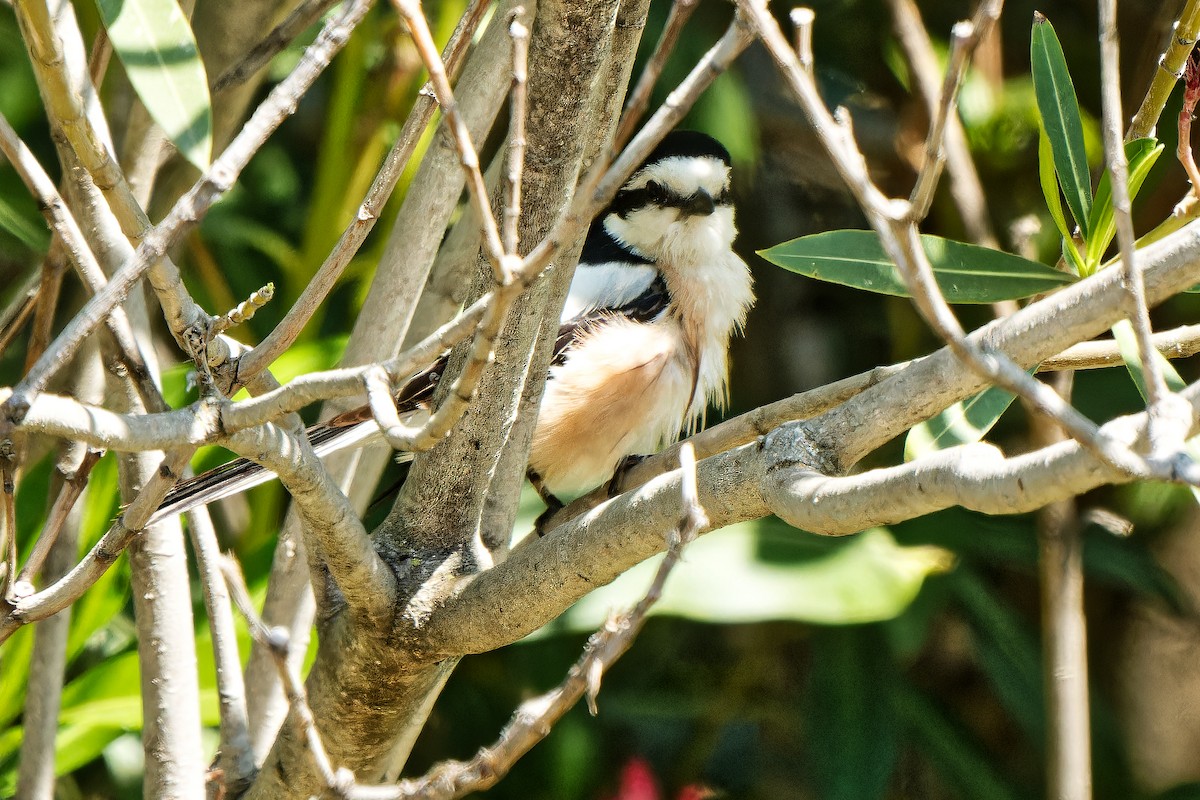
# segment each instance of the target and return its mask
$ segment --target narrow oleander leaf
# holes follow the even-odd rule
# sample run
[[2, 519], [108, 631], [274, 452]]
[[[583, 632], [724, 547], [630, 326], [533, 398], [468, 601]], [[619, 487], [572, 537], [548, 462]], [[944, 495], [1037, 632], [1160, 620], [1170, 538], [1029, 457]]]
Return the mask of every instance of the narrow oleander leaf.
[[905, 439], [904, 459], [910, 461], [933, 452], [980, 441], [994, 425], [1013, 402], [1014, 396], [1005, 390], [995, 387], [991, 387], [948, 408], [934, 417], [912, 428]]
[[[1008, 253], [923, 234], [921, 242], [945, 299], [952, 303], [988, 303], [1025, 297], [1054, 289], [1075, 280], [1074, 276]], [[873, 231], [842, 230], [801, 237], [758, 252], [768, 262], [805, 276], [879, 293], [900, 296], [910, 296], [898, 271], [884, 251], [877, 235]]]
[[[1121, 320], [1113, 326], [1112, 333], [1127, 368], [1143, 400], [1148, 398], [1143, 366], [1133, 325], [1127, 320]], [[1155, 349], [1152, 356], [1156, 361], [1170, 390], [1174, 392], [1179, 392], [1186, 388], [1186, 383], [1178, 373], [1168, 359]]]
[[96, 0], [114, 50], [124, 66], [132, 85], [151, 116], [182, 155], [199, 169], [208, 168], [212, 146], [212, 113], [206, 73], [187, 19], [175, 0]]
[[35, 216], [29, 217], [24, 214], [4, 196], [0, 194], [0, 229], [9, 233], [31, 251], [41, 254], [47, 252], [50, 242], [51, 236], [44, 223]]
[[[1088, 274], [1093, 273], [1100, 264], [1104, 254], [1115, 235], [1115, 223], [1110, 172], [1105, 170], [1097, 187], [1089, 222], [1090, 235], [1087, 241], [1085, 259]], [[1128, 166], [1128, 190], [1131, 201], [1136, 197], [1147, 176], [1165, 147], [1152, 138], [1143, 138], [1126, 143], [1125, 147]]]
[[1039, 183], [1049, 211], [1061, 236], [1065, 239], [1070, 239], [1072, 235], [1071, 229], [1067, 224], [1062, 208], [1059, 188], [1050, 141], [1046, 134], [1044, 126], [1039, 125], [1039, 147], [1038, 151]]
[[1031, 41], [1031, 67], [1036, 100], [1044, 128], [1050, 143], [1055, 168], [1068, 206], [1086, 242], [1090, 236], [1089, 220], [1092, 202], [1090, 176], [1085, 153], [1083, 130], [1077, 97], [1068, 71], [1061, 45], [1052, 26], [1044, 16], [1035, 12]]

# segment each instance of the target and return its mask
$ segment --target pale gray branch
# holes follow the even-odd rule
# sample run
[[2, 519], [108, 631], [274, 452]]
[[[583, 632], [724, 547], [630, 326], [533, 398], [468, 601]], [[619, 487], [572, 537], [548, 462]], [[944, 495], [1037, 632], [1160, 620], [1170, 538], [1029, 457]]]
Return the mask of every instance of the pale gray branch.
[[343, 12], [329, 22], [290, 75], [276, 86], [254, 113], [241, 132], [196, 184], [175, 205], [163, 221], [146, 232], [134, 255], [71, 321], [4, 404], [3, 410], [8, 420], [19, 421], [32, 397], [40, 391], [53, 373], [63, 365], [65, 355], [74, 352], [79, 345], [124, 298], [146, 271], [156, 264], [232, 185], [250, 158], [295, 106], [296, 100], [312, 83], [347, 40], [350, 33], [369, 8], [370, 0], [348, 0]]
[[188, 527], [202, 587], [212, 640], [220, 718], [220, 744], [216, 766], [220, 776], [219, 781], [225, 792], [236, 798], [248, 786], [256, 770], [250, 739], [245, 690], [230, 597], [220, 567], [221, 554], [213, 525], [206, 508], [202, 507], [187, 513]]
[[[822, 511], [779, 488], [794, 477], [817, 480], [814, 470], [826, 476], [843, 474], [866, 455], [913, 425], [985, 387], [984, 379], [960, 363], [947, 347], [902, 369], [812, 420], [787, 424], [765, 439], [703, 460], [699, 471], [700, 500], [711, 516], [714, 528], [776, 512], [817, 532], [845, 532], [869, 527], [873, 517], [839, 517], [824, 531], [807, 516]], [[571, 602], [658, 551], [659, 545], [646, 532], [670, 519], [669, 497], [677, 496], [678, 486], [662, 475], [515, 549], [506, 561], [477, 576], [432, 619], [421, 635], [434, 652], [457, 653], [484, 651], [518, 639], [553, 618]], [[1024, 366], [1033, 365], [1064, 349], [1072, 340], [1099, 334], [1124, 316], [1124, 296], [1119, 270], [1106, 270], [969, 334], [972, 341], [1004, 352]], [[991, 500], [1012, 512], [1031, 509], [1109, 482], [1130, 480], [1073, 442], [1046, 452], [1045, 464], [1030, 456], [1011, 460], [1026, 472], [1011, 482], [1015, 493]], [[1156, 304], [1200, 281], [1200, 223], [1194, 223], [1139, 253], [1149, 301]], [[1126, 448], [1134, 440], [1120, 424], [1105, 427], [1105, 435], [1118, 436]], [[997, 464], [999, 452], [980, 444], [982, 456]], [[962, 493], [946, 503], [972, 505], [976, 502]], [[989, 496], [978, 489], [978, 505], [986, 505]], [[766, 498], [767, 487], [774, 487], [770, 505]], [[868, 497], [869, 493], [855, 489], [855, 496]]]

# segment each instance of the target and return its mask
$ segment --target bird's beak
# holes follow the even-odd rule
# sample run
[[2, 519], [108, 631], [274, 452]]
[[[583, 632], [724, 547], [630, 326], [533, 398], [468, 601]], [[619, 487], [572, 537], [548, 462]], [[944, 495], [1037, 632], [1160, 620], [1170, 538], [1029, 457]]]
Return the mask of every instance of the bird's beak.
[[688, 199], [682, 209], [684, 216], [708, 216], [715, 212], [715, 204], [712, 196], [706, 190], [700, 189]]

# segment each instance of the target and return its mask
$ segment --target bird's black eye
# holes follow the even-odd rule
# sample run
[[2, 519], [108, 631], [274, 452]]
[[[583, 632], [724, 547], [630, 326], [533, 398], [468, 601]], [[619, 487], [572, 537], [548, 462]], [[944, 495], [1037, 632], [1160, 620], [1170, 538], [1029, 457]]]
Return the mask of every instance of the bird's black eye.
[[660, 204], [664, 204], [667, 200], [667, 193], [662, 185], [654, 181], [651, 181], [646, 184], [645, 189], [646, 195], [653, 203]]

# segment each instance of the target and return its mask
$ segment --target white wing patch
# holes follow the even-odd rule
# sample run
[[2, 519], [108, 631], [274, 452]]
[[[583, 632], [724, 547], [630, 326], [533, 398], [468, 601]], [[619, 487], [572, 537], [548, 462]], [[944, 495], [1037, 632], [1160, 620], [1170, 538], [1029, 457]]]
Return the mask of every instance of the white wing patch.
[[650, 288], [658, 273], [655, 266], [646, 264], [633, 264], [621, 262], [607, 262], [599, 264], [579, 264], [574, 275], [566, 303], [560, 321], [566, 322], [599, 309], [620, 307], [635, 300]]

